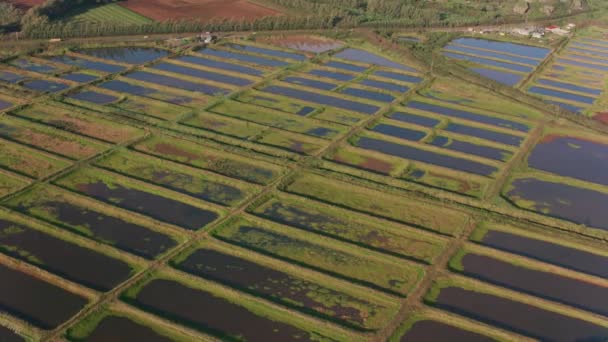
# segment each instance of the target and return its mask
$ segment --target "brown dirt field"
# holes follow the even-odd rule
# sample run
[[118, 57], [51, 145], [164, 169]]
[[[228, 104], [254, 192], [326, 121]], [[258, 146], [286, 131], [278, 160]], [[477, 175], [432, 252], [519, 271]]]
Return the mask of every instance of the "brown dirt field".
[[277, 11], [245, 0], [129, 0], [121, 3], [120, 5], [149, 18], [159, 21], [174, 19], [181, 19], [185, 18], [194, 19], [199, 19], [203, 21], [208, 21], [215, 18], [231, 18], [248, 20], [250, 21], [262, 17], [281, 14]]
[[602, 123], [607, 124], [608, 124], [608, 112], [600, 112], [602, 113], [598, 113], [592, 118]]
[[44, 2], [46, 0], [8, 0], [8, 2], [14, 5], [18, 8], [26, 10], [32, 7], [40, 4]]

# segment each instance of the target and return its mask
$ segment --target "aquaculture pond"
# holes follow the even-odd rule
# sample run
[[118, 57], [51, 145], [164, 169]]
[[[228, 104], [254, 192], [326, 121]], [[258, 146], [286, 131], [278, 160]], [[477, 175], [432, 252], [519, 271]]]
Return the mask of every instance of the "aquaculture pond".
[[146, 309], [161, 313], [166, 318], [186, 324], [224, 339], [236, 340], [241, 339], [256, 341], [312, 341], [319, 337], [318, 332], [312, 333], [282, 322], [259, 316], [245, 307], [206, 291], [189, 287], [174, 281], [162, 279], [155, 279], [146, 284], [137, 294], [133, 300], [137, 305]]
[[439, 135], [434, 138], [430, 143], [432, 145], [452, 150], [500, 161], [505, 161], [511, 157], [513, 153], [509, 151], [493, 147], [476, 144], [461, 140], [446, 137]]
[[554, 135], [549, 135], [536, 145], [528, 158], [528, 165], [531, 167], [565, 176], [605, 185], [608, 185], [608, 144], [593, 141], [574, 137]]
[[379, 81], [371, 79], [364, 79], [359, 83], [366, 86], [375, 88], [388, 91], [395, 92], [403, 93], [408, 91], [410, 89], [408, 86], [387, 82]]
[[225, 95], [231, 91], [229, 90], [201, 83], [196, 83], [181, 79], [169, 76], [149, 72], [143, 71], [137, 71], [125, 75], [125, 77], [145, 82], [161, 85], [168, 87], [172, 87], [214, 96], [215, 95]]
[[547, 79], [538, 79], [536, 83], [564, 89], [579, 92], [586, 93], [590, 95], [598, 95], [598, 96], [602, 94], [602, 90], [600, 89], [591, 88], [583, 86], [570, 83], [563, 82]]
[[483, 255], [468, 253], [461, 260], [465, 275], [476, 278], [505, 287], [569, 305], [600, 314], [605, 315], [608, 311], [608, 287], [598, 285], [548, 272], [531, 269]]
[[378, 319], [387, 318], [386, 314], [396, 313], [396, 307], [388, 308], [382, 305], [371, 302], [367, 299], [349, 294], [333, 287], [328, 287], [317, 282], [293, 275], [234, 256], [210, 249], [199, 249], [187, 257], [184, 261], [179, 264], [179, 268], [187, 272], [223, 283], [258, 296], [264, 297], [276, 302], [308, 312], [312, 312], [316, 314], [338, 322], [363, 328], [379, 328], [383, 323]]
[[444, 130], [451, 132], [475, 137], [491, 141], [513, 146], [520, 146], [525, 138], [523, 137], [513, 135], [475, 127], [454, 123], [449, 123], [447, 127], [444, 128]]
[[200, 69], [192, 68], [176, 64], [165, 62], [160, 63], [152, 66], [153, 69], [176, 73], [186, 76], [192, 77], [199, 78], [203, 80], [209, 80], [232, 85], [239, 86], [244, 86], [249, 85], [253, 83], [251, 80], [243, 78], [228, 75], [224, 73], [213, 72]]
[[457, 44], [480, 49], [492, 50], [536, 59], [545, 59], [550, 52], [550, 49], [520, 44], [473, 38], [459, 38], [452, 41], [451, 44]]
[[585, 68], [603, 71], [604, 72], [608, 71], [608, 65], [602, 65], [586, 63], [580, 61], [563, 58], [558, 58], [557, 57], [556, 62], [561, 64], [572, 65]]
[[99, 77], [94, 75], [84, 73], [76, 72], [71, 72], [60, 77], [64, 79], [80, 83], [86, 83], [91, 82], [97, 79]]
[[118, 80], [112, 80], [98, 85], [98, 87], [118, 92], [122, 92], [134, 95], [143, 96], [149, 95], [159, 92], [155, 89], [133, 84], [126, 82]]
[[290, 76], [283, 79], [283, 81], [290, 83], [301, 85], [327, 91], [331, 90], [337, 87], [337, 84], [317, 80], [301, 77], [294, 76]]
[[88, 342], [128, 341], [162, 342], [170, 342], [175, 340], [160, 334], [153, 329], [143, 325], [125, 317], [117, 316], [106, 316], [99, 322], [85, 339]]
[[420, 115], [413, 114], [404, 112], [395, 112], [391, 114], [390, 113], [389, 117], [395, 120], [418, 125], [426, 127], [434, 127], [442, 121], [440, 120]]
[[423, 78], [400, 73], [382, 70], [378, 70], [373, 72], [373, 75], [391, 79], [404, 82], [413, 83], [419, 83], [423, 81]]
[[230, 63], [222, 61], [215, 60], [208, 58], [197, 56], [186, 55], [175, 58], [175, 60], [182, 62], [218, 69], [239, 73], [256, 76], [260, 76], [264, 74], [264, 70], [259, 70], [254, 68], [238, 64]]
[[580, 113], [585, 110], [585, 108], [567, 103], [551, 100], [545, 100], [545, 102], [557, 105], [567, 110], [571, 111], [575, 113]]
[[479, 242], [484, 245], [550, 263], [586, 273], [599, 276], [604, 278], [608, 278], [608, 256], [604, 256], [546, 241], [496, 230], [490, 230], [483, 236]]
[[48, 92], [53, 93], [61, 91], [66, 89], [70, 87], [70, 86], [64, 83], [57, 82], [44, 80], [30, 80], [32, 81], [27, 81], [23, 83], [24, 87], [29, 89], [41, 92]]
[[99, 210], [88, 205], [84, 202], [63, 198], [59, 192], [51, 192], [44, 191], [38, 192], [41, 196], [35, 199], [17, 198], [11, 200], [8, 205], [20, 211], [94, 239], [103, 243], [107, 243], [125, 251], [147, 258], [153, 258], [165, 252], [176, 245], [176, 241], [167, 235], [157, 232], [139, 224], [133, 223]]
[[447, 324], [438, 321], [430, 320], [420, 320], [413, 324], [400, 339], [400, 342], [436, 341], [456, 341], [479, 342], [491, 342], [496, 340], [489, 337], [482, 335]]
[[469, 68], [476, 73], [484, 77], [494, 80], [498, 82], [509, 86], [513, 86], [517, 84], [522, 81], [525, 75], [521, 74], [517, 74], [499, 70], [487, 68], [479, 67]]
[[367, 70], [367, 67], [336, 61], [330, 61], [324, 64], [326, 65], [324, 66], [340, 69], [359, 73], [364, 71]]
[[465, 110], [457, 109], [419, 101], [412, 101], [407, 103], [407, 107], [430, 112], [444, 115], [446, 116], [459, 118], [477, 122], [495, 126], [508, 128], [524, 132], [528, 132], [530, 128], [526, 124], [499, 118], [493, 117], [471, 112]]
[[434, 304], [440, 308], [473, 318], [482, 322], [519, 333], [526, 336], [546, 341], [593, 341], [608, 338], [608, 328], [575, 318], [567, 316], [509, 299], [481, 292], [455, 287], [442, 288]]
[[505, 60], [511, 62], [530, 65], [535, 66], [541, 62], [539, 60], [516, 56], [502, 53], [483, 50], [469, 48], [467, 47], [455, 45], [448, 45], [444, 50], [468, 54]]
[[132, 269], [128, 264], [83, 247], [77, 245], [5, 219], [0, 219], [0, 251], [13, 257], [33, 264], [69, 279], [101, 291], [107, 291], [128, 278], [131, 274]]
[[13, 103], [8, 102], [6, 101], [0, 100], [0, 110], [5, 110], [3, 109], [9, 108], [13, 106]]
[[200, 53], [216, 57], [220, 59], [230, 59], [237, 60], [242, 62], [255, 64], [263, 66], [272, 67], [283, 67], [289, 65], [289, 63], [283, 61], [266, 58], [250, 55], [230, 51], [213, 49], [209, 48], [206, 48], [198, 51]]
[[308, 74], [320, 77], [328, 78], [344, 82], [352, 80], [355, 78], [355, 75], [339, 72], [330, 71], [321, 69], [314, 69], [310, 71], [309, 70]]
[[479, 163], [474, 161], [459, 158], [430, 151], [423, 150], [406, 145], [402, 145], [377, 139], [365, 137], [360, 137], [356, 145], [362, 148], [373, 150], [387, 154], [403, 158], [431, 164], [485, 176], [490, 176], [499, 170], [496, 167]]
[[96, 104], [103, 105], [109, 104], [118, 100], [118, 98], [114, 96], [106, 94], [93, 91], [83, 91], [78, 93], [68, 96], [70, 98], [82, 101], [91, 102]]
[[223, 46], [225, 46], [237, 50], [253, 53], [261, 54], [273, 57], [292, 59], [299, 61], [306, 60], [306, 56], [301, 54], [294, 53], [271, 49], [248, 45], [232, 44], [227, 44]]
[[117, 62], [131, 64], [144, 64], [160, 58], [165, 57], [170, 53], [168, 51], [155, 48], [133, 47], [102, 47], [100, 48], [90, 48], [79, 50], [76, 52], [102, 59], [108, 59]]
[[11, 83], [16, 83], [26, 78], [25, 77], [25, 76], [17, 74], [7, 71], [0, 71], [0, 80], [3, 81]]
[[349, 95], [360, 98], [381, 102], [386, 102], [386, 103], [394, 101], [395, 97], [389, 94], [382, 93], [363, 89], [351, 87], [347, 87], [343, 89], [342, 88], [341, 93]]
[[26, 341], [22, 337], [18, 335], [10, 329], [3, 326], [0, 326], [0, 341], [7, 342], [19, 342]]
[[37, 63], [25, 58], [19, 58], [8, 62], [12, 65], [21, 69], [39, 73], [43, 73], [48, 74], [57, 72], [58, 68], [51, 65], [45, 64]]
[[519, 72], [524, 72], [528, 73], [533, 71], [535, 68], [527, 66], [505, 62], [501, 62], [496, 60], [480, 57], [465, 55], [457, 53], [447, 52], [442, 53], [447, 57], [473, 62], [487, 66], [492, 66]]
[[218, 218], [218, 214], [212, 211], [199, 208], [170, 198], [166, 195], [160, 195], [155, 191], [146, 189], [142, 189], [131, 184], [125, 179], [113, 182], [98, 180], [94, 176], [86, 181], [75, 181], [71, 185], [69, 179], [65, 179], [59, 182], [59, 183], [85, 194], [103, 201], [117, 205], [123, 208], [144, 214], [156, 219], [183, 227], [190, 230], [195, 230], [203, 227], [212, 222]]
[[378, 111], [381, 107], [344, 99], [337, 97], [291, 88], [280, 86], [267, 86], [263, 91], [274, 94], [295, 98], [301, 100], [335, 107], [365, 114], [372, 114]]
[[602, 57], [607, 58], [608, 58], [608, 52], [604, 53], [603, 52], [595, 51], [587, 49], [579, 48], [574, 48], [571, 46], [581, 46], [577, 44], [571, 44], [569, 48], [568, 47], [568, 51], [585, 54]]
[[566, 54], [562, 54], [562, 57], [572, 59], [580, 60], [598, 64], [608, 64], [608, 59], [588, 56], [577, 54], [568, 53]]
[[534, 86], [527, 89], [530, 93], [548, 96], [555, 97], [564, 100], [568, 100], [588, 104], [593, 104], [596, 99], [597, 98], [585, 96], [562, 91], [555, 90], [542, 87]]
[[379, 124], [371, 128], [372, 131], [395, 137], [402, 139], [413, 141], [418, 141], [424, 138], [427, 134], [426, 132], [414, 130], [412, 129], [395, 126], [387, 124]]
[[348, 48], [334, 55], [335, 57], [362, 63], [371, 64], [397, 69], [413, 72], [417, 72], [414, 68], [395, 62], [389, 59], [384, 57], [364, 50], [352, 48]]
[[[56, 286], [24, 273], [12, 269], [0, 264], [0, 306], [4, 312], [11, 314], [43, 329], [53, 329], [66, 321], [81, 310], [87, 303], [86, 299]], [[61, 302], [61, 306], [56, 304]]]
[[595, 227], [608, 230], [608, 212], [606, 209], [606, 203], [608, 203], [608, 194], [601, 192], [564, 184], [551, 182], [533, 178], [521, 178], [513, 181], [510, 189], [505, 194], [510, 200], [521, 207], [547, 215], [568, 220], [579, 224], [583, 224], [589, 227]]
[[107, 73], [115, 73], [126, 70], [126, 68], [122, 66], [106, 63], [88, 60], [83, 58], [65, 55], [60, 56], [50, 57], [52, 61], [82, 68], [95, 70]]

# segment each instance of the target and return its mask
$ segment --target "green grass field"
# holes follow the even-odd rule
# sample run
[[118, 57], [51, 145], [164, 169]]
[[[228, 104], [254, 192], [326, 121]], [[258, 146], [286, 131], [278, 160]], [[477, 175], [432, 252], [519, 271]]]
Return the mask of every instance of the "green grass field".
[[106, 24], [135, 25], [151, 23], [153, 20], [132, 11], [117, 4], [112, 3], [96, 6], [92, 6], [80, 8], [67, 13], [62, 20], [69, 23], [78, 24], [86, 24], [93, 23]]

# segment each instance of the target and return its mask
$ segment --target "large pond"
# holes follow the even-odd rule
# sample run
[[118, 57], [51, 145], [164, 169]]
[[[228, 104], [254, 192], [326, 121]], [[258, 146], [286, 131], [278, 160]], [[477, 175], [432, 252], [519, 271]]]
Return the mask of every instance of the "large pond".
[[509, 86], [513, 86], [519, 83], [526, 75], [512, 73], [504, 71], [494, 69], [479, 67], [469, 69], [480, 75], [498, 82]]
[[550, 51], [550, 49], [525, 45], [521, 44], [512, 43], [473, 38], [459, 38], [451, 42], [453, 43], [471, 47], [481, 49], [491, 50], [506, 53], [527, 57], [529, 58], [542, 59], [546, 58]]
[[132, 47], [104, 47], [100, 48], [84, 49], [76, 51], [77, 52], [102, 59], [109, 59], [118, 62], [130, 64], [144, 64], [166, 56], [170, 53], [168, 51], [154, 48]]
[[215, 60], [208, 58], [203, 57], [186, 55], [175, 58], [175, 60], [188, 63], [199, 65], [212, 68], [250, 75], [257, 76], [261, 76], [264, 72], [263, 70], [259, 70], [254, 68], [242, 65], [220, 61]]
[[584, 96], [562, 91], [555, 90], [543, 87], [534, 86], [527, 89], [531, 93], [553, 97], [558, 98], [564, 100], [568, 100], [588, 104], [593, 104], [596, 99], [593, 97]]
[[377, 65], [395, 69], [398, 69], [413, 72], [417, 72], [414, 68], [395, 62], [387, 58], [364, 50], [351, 48], [348, 48], [334, 55], [335, 57], [353, 61], [358, 62]]
[[438, 341], [487, 342], [495, 341], [494, 339], [466, 330], [434, 320], [421, 320], [423, 321], [418, 321], [401, 337], [400, 342]]

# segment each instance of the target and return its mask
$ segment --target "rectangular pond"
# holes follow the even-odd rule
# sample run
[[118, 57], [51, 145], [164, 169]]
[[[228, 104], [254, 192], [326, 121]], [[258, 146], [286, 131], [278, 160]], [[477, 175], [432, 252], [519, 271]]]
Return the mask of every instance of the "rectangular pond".
[[64, 55], [60, 56], [51, 57], [50, 60], [60, 63], [78, 67], [86, 69], [90, 69], [100, 71], [107, 73], [115, 73], [126, 70], [126, 68], [122, 66], [107, 63], [99, 62], [77, 57]]
[[250, 75], [255, 76], [261, 76], [265, 73], [263, 70], [259, 70], [254, 68], [238, 64], [230, 63], [222, 61], [218, 61], [213, 59], [196, 56], [187, 55], [175, 58], [175, 60], [182, 62], [199, 65], [212, 68]]
[[592, 323], [520, 302], [486, 293], [463, 289], [458, 287], [442, 288], [436, 301], [436, 306], [486, 323], [530, 337], [546, 341], [591, 341], [608, 337], [608, 328], [596, 325]]
[[457, 45], [447, 45], [444, 50], [458, 52], [473, 55], [498, 59], [504, 60], [509, 62], [513, 62], [523, 64], [534, 66], [537, 66], [541, 61], [537, 59], [532, 59], [524, 57], [520, 57], [502, 53], [483, 50], [475, 49]]
[[318, 89], [323, 90], [329, 91], [336, 88], [338, 86], [337, 84], [321, 81], [307, 78], [295, 76], [284, 77], [283, 81], [290, 83], [301, 85]]
[[465, 110], [457, 109], [419, 101], [412, 101], [406, 104], [407, 107], [439, 114], [447, 116], [459, 118], [495, 126], [508, 128], [523, 132], [527, 132], [531, 129], [528, 125], [521, 123], [500, 118], [493, 117], [471, 112]]
[[524, 267], [483, 255], [468, 253], [461, 260], [465, 275], [517, 291], [526, 293], [553, 301], [562, 303], [585, 310], [597, 313], [605, 316], [608, 311], [608, 288], [573, 278], [563, 276], [550, 272], [541, 271]]
[[567, 51], [575, 52], [581, 54], [587, 54], [589, 55], [601, 57], [608, 58], [608, 52], [602, 52], [581, 48], [571, 47], [573, 46], [577, 46], [576, 44], [572, 44], [570, 45], [572, 46], [567, 49]]
[[[172, 338], [162, 335], [154, 329], [122, 316], [109, 315], [104, 318], [88, 332], [85, 338], [87, 342], [129, 341], [162, 342], [169, 342], [174, 341]], [[70, 335], [70, 331], [68, 331], [69, 340], [80, 340], [82, 336], [75, 337]], [[84, 321], [82, 324], [86, 324]]]
[[362, 63], [371, 64], [382, 66], [389, 68], [398, 69], [413, 72], [417, 72], [414, 68], [395, 62], [387, 58], [364, 50], [352, 48], [348, 48], [334, 55], [334, 57], [353, 61]]
[[519, 72], [524, 72], [528, 73], [533, 71], [534, 69], [533, 67], [516, 64], [505, 62], [501, 62], [496, 60], [480, 57], [471, 56], [457, 53], [449, 52], [443, 52], [444, 56], [457, 59], [462, 60], [473, 62], [487, 66], [492, 66]]
[[475, 127], [454, 123], [450, 123], [444, 130], [455, 133], [472, 136], [487, 140], [501, 143], [513, 146], [520, 146], [525, 138], [523, 137], [513, 135]]
[[309, 70], [308, 74], [320, 77], [328, 78], [344, 82], [349, 81], [354, 79], [355, 77], [354, 75], [340, 72], [337, 72], [319, 69], [314, 69], [310, 71]]
[[395, 112], [391, 114], [390, 113], [389, 117], [395, 120], [418, 125], [431, 128], [434, 127], [442, 121], [440, 120], [420, 115], [413, 114], [404, 112]]
[[391, 136], [402, 139], [412, 141], [419, 141], [426, 137], [427, 133], [423, 131], [419, 131], [407, 128], [386, 124], [378, 124], [369, 130], [376, 132], [386, 135]]
[[373, 138], [361, 137], [356, 145], [362, 148], [372, 150], [391, 155], [407, 159], [445, 167], [471, 173], [485, 176], [489, 176], [498, 171], [496, 167], [479, 163], [474, 161], [459, 158], [430, 151], [418, 149], [410, 146], [398, 144]]
[[83, 91], [72, 95], [68, 96], [68, 98], [89, 102], [101, 105], [109, 104], [118, 100], [118, 97], [93, 91]]
[[352, 64], [336, 61], [330, 61], [326, 63], [325, 62], [325, 66], [348, 71], [355, 72], [359, 73], [364, 71], [367, 70], [367, 67]]
[[580, 138], [556, 135], [548, 135], [540, 142], [535, 147], [528, 158], [528, 163], [530, 167], [558, 174], [562, 176], [577, 178], [578, 179], [604, 185], [608, 185], [608, 144]]
[[300, 54], [291, 52], [287, 52], [279, 50], [264, 48], [256, 46], [235, 44], [230, 43], [223, 45], [232, 49], [241, 51], [254, 53], [266, 55], [268, 56], [295, 60], [299, 61], [303, 61], [307, 59], [305, 55]]
[[180, 65], [170, 63], [166, 62], [162, 62], [151, 67], [154, 69], [175, 73], [191, 77], [199, 78], [203, 80], [209, 80], [217, 82], [224, 83], [237, 86], [245, 86], [249, 85], [253, 83], [251, 80], [243, 78], [228, 75], [224, 73], [213, 72], [200, 69], [192, 68]]
[[88, 83], [93, 81], [97, 79], [98, 77], [93, 75], [84, 73], [76, 72], [71, 72], [60, 77], [64, 79], [80, 83]]
[[242, 62], [255, 64], [270, 67], [284, 67], [290, 64], [287, 62], [266, 58], [244, 54], [230, 51], [213, 49], [209, 48], [206, 48], [198, 51], [200, 53], [212, 56], [222, 59], [230, 59], [237, 60]]
[[344, 99], [337, 97], [291, 88], [279, 86], [268, 86], [262, 90], [269, 93], [295, 98], [304, 101], [309, 101], [314, 103], [331, 106], [365, 114], [372, 114], [378, 111], [381, 107]]
[[129, 64], [144, 64], [169, 55], [169, 51], [155, 48], [141, 47], [101, 47], [99, 48], [89, 48], [78, 50], [76, 51], [79, 53], [85, 54], [96, 58], [107, 59], [117, 62]]
[[581, 113], [587, 108], [583, 107], [574, 105], [567, 103], [557, 101], [553, 100], [545, 100], [545, 102], [557, 105], [565, 109], [575, 113]]
[[137, 71], [125, 75], [125, 77], [140, 81], [147, 82], [164, 86], [176, 88], [205, 94], [214, 96], [217, 95], [224, 95], [229, 94], [230, 90], [200, 83], [196, 83], [177, 78], [144, 71]]
[[70, 86], [64, 83], [57, 82], [45, 80], [37, 80], [27, 81], [23, 83], [24, 87], [35, 91], [42, 92], [48, 92], [52, 93], [59, 92], [63, 90], [68, 89]]
[[560, 88], [567, 90], [575, 91], [589, 94], [590, 95], [596, 95], [598, 96], [602, 94], [602, 89], [591, 88], [583, 86], [570, 83], [563, 82], [547, 79], [538, 79], [536, 82], [539, 84], [548, 85], [553, 87]]
[[556, 63], [564, 64], [569, 65], [591, 69], [598, 70], [604, 72], [608, 71], [608, 65], [602, 65], [587, 63], [575, 60], [563, 58], [558, 58], [557, 60], [556, 58]]
[[370, 87], [393, 92], [403, 93], [408, 92], [410, 88], [408, 86], [387, 82], [380, 81], [369, 79], [365, 79], [361, 81], [360, 80], [360, 84]]
[[481, 39], [473, 38], [459, 38], [452, 41], [452, 43], [480, 49], [490, 50], [522, 56], [530, 58], [543, 59], [547, 57], [551, 50], [547, 48], [536, 47], [527, 45], [505, 42]]
[[489, 230], [483, 237], [480, 242], [483, 245], [509, 252], [522, 255], [527, 257], [579, 271], [608, 279], [608, 256], [603, 256], [586, 251], [554, 243], [529, 237], [525, 237], [507, 232], [495, 230]]
[[493, 147], [476, 144], [461, 140], [450, 138], [444, 136], [438, 135], [429, 143], [432, 145], [455, 151], [461, 152], [486, 158], [501, 161], [507, 161], [513, 154], [512, 152], [505, 150]]
[[65, 278], [95, 289], [101, 291], [107, 291], [124, 281], [131, 275], [132, 270], [129, 265], [117, 259], [111, 258], [105, 255], [52, 236], [26, 226], [4, 219], [0, 219], [0, 251], [13, 257], [35, 265]]
[[480, 67], [470, 68], [470, 70], [482, 76], [493, 80], [506, 85], [510, 86], [514, 86], [523, 80], [526, 75], [512, 73], [504, 71], [494, 69]]
[[57, 327], [65, 322], [78, 313], [87, 303], [86, 299], [63, 289], [52, 284], [0, 264], [0, 306], [4, 312], [20, 318], [40, 328], [49, 330]]
[[608, 64], [608, 59], [604, 58], [594, 57], [577, 54], [569, 53], [565, 54], [562, 54], [562, 57], [566, 58], [579, 60], [586, 61], [593, 63], [602, 64]]
[[399, 73], [388, 71], [382, 70], [378, 70], [373, 72], [373, 75], [377, 76], [391, 79], [404, 82], [413, 83], [419, 83], [423, 81], [424, 79], [420, 77]]
[[564, 100], [568, 100], [588, 104], [593, 104], [596, 98], [570, 93], [537, 86], [533, 86], [528, 89], [528, 92], [535, 94], [543, 95], [553, 97]]
[[395, 97], [389, 94], [378, 92], [357, 88], [351, 87], [346, 87], [341, 90], [341, 93], [349, 95], [356, 97], [370, 100], [375, 101], [389, 103], [394, 101]]
[[405, 333], [400, 339], [400, 342], [433, 341], [444, 341], [489, 342], [497, 341], [489, 337], [441, 322], [432, 320], [421, 320], [414, 323]]
[[55, 73], [59, 69], [51, 65], [45, 64], [37, 63], [25, 58], [19, 58], [10, 61], [9, 64], [21, 69], [27, 70], [33, 72], [48, 74]]
[[26, 78], [25, 76], [11, 72], [7, 71], [0, 71], [0, 80], [5, 82], [12, 83], [17, 83], [22, 80]]
[[1, 100], [0, 101], [0, 110], [4, 110], [4, 109], [12, 107], [14, 105], [13, 103]]

